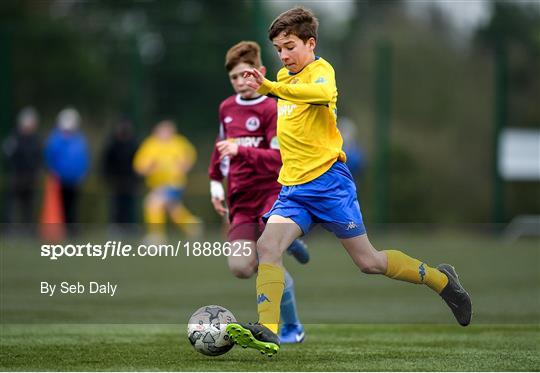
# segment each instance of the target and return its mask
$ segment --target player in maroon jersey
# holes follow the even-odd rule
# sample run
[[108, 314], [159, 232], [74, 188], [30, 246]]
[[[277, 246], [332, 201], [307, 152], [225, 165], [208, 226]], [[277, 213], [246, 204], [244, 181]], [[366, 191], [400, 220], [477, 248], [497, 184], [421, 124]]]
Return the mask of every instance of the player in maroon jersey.
[[[222, 182], [226, 177], [227, 187], [227, 202], [230, 227], [228, 233], [228, 240], [233, 243], [233, 247], [245, 248], [240, 256], [228, 255], [228, 264], [232, 273], [238, 278], [249, 278], [256, 272], [257, 266], [256, 242], [263, 230], [262, 215], [270, 210], [278, 195], [281, 187], [277, 180], [282, 163], [276, 133], [277, 102], [272, 98], [262, 96], [246, 85], [243, 76], [244, 70], [256, 68], [264, 74], [266, 69], [261, 63], [259, 46], [256, 42], [242, 41], [227, 51], [225, 66], [228, 72], [231, 84], [236, 93], [223, 101], [219, 108], [220, 132], [213, 151], [209, 168], [211, 199], [216, 212], [222, 216], [226, 216], [225, 197]], [[281, 343], [300, 343], [304, 338], [304, 329], [297, 316], [293, 281], [290, 275], [286, 273], [286, 282], [281, 304], [282, 325], [280, 335]], [[296, 240], [287, 251], [300, 262], [305, 264], [310, 258], [304, 243]]]

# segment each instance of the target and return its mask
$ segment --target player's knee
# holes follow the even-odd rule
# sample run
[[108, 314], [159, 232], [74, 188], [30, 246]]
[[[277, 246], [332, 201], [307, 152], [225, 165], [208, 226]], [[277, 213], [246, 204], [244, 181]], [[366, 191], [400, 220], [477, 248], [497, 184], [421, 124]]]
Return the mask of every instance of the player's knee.
[[150, 194], [146, 196], [144, 200], [144, 204], [145, 208], [150, 209], [158, 209], [163, 208], [165, 204], [163, 199], [157, 195], [152, 193], [150, 193]]
[[257, 241], [257, 252], [259, 259], [267, 259], [265, 260], [274, 259], [278, 259], [276, 258], [276, 254], [278, 251], [277, 246], [277, 242], [271, 242], [274, 241], [268, 238], [262, 237]]
[[229, 264], [229, 268], [232, 274], [236, 277], [242, 279], [247, 279], [252, 277], [255, 272], [255, 267], [250, 265]]

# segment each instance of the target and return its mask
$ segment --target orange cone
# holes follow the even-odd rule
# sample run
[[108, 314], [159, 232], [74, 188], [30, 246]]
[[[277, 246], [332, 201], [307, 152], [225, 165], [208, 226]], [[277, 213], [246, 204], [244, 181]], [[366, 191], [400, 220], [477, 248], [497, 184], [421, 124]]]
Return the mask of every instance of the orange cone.
[[66, 231], [61, 194], [60, 184], [58, 180], [54, 175], [50, 174], [46, 175], [45, 184], [43, 205], [41, 217], [40, 235], [44, 241], [53, 242], [60, 242], [66, 238]]

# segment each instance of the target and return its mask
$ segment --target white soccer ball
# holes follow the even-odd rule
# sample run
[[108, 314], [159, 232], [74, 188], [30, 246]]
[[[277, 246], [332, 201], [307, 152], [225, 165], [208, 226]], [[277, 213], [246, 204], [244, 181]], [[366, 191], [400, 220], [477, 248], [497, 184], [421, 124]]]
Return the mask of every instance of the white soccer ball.
[[195, 350], [205, 355], [212, 356], [216, 356], [221, 355], [227, 352], [233, 347], [233, 343], [225, 330], [228, 323], [236, 322], [234, 315], [224, 307], [216, 305], [208, 305], [200, 308], [192, 314], [189, 320], [187, 330], [188, 338]]

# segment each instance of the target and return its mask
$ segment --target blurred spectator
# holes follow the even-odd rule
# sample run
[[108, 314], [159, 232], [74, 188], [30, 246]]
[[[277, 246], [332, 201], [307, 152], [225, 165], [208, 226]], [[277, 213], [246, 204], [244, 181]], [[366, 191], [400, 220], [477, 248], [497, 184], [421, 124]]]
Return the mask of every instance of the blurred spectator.
[[361, 179], [366, 167], [366, 159], [364, 151], [357, 139], [357, 130], [355, 124], [347, 118], [341, 118], [338, 126], [344, 140], [343, 149], [347, 156], [346, 163], [357, 184]]
[[183, 136], [177, 133], [175, 124], [169, 120], [163, 120], [156, 125], [152, 134], [142, 143], [135, 156], [134, 163], [134, 168], [137, 172], [145, 177], [146, 184], [150, 190], [145, 199], [144, 206], [144, 219], [148, 229], [148, 241], [160, 242], [165, 239], [166, 214], [168, 213], [174, 223], [178, 224], [181, 229], [189, 236], [195, 236], [201, 233], [200, 219], [194, 216], [182, 203], [183, 192], [187, 181], [187, 174], [195, 162], [196, 158], [196, 151], [192, 144]]
[[80, 116], [77, 110], [73, 108], [65, 108], [59, 113], [57, 121], [57, 127], [50, 135], [47, 141], [45, 152], [45, 157], [48, 168], [58, 179], [60, 183], [65, 221], [68, 225], [68, 229], [73, 233], [73, 228], [72, 223], [77, 222], [77, 207], [79, 196], [79, 187], [87, 173], [89, 168], [89, 152], [86, 139], [79, 129], [81, 120]]
[[42, 163], [42, 146], [41, 141], [37, 132], [38, 128], [39, 120], [38, 114], [34, 108], [30, 107], [24, 107], [18, 115], [17, 124], [14, 133], [9, 136], [3, 143], [3, 150], [6, 157], [8, 176], [8, 192], [10, 197], [7, 202], [10, 207], [7, 212], [7, 218], [9, 222], [18, 223], [35, 223], [34, 206], [36, 191], [39, 177], [39, 173]]
[[138, 147], [138, 143], [135, 138], [131, 122], [127, 119], [123, 119], [117, 123], [112, 134], [105, 147], [102, 159], [102, 173], [111, 191], [110, 218], [112, 223], [128, 224], [135, 222], [135, 198], [138, 185], [138, 179], [137, 175], [133, 169], [133, 160]]

